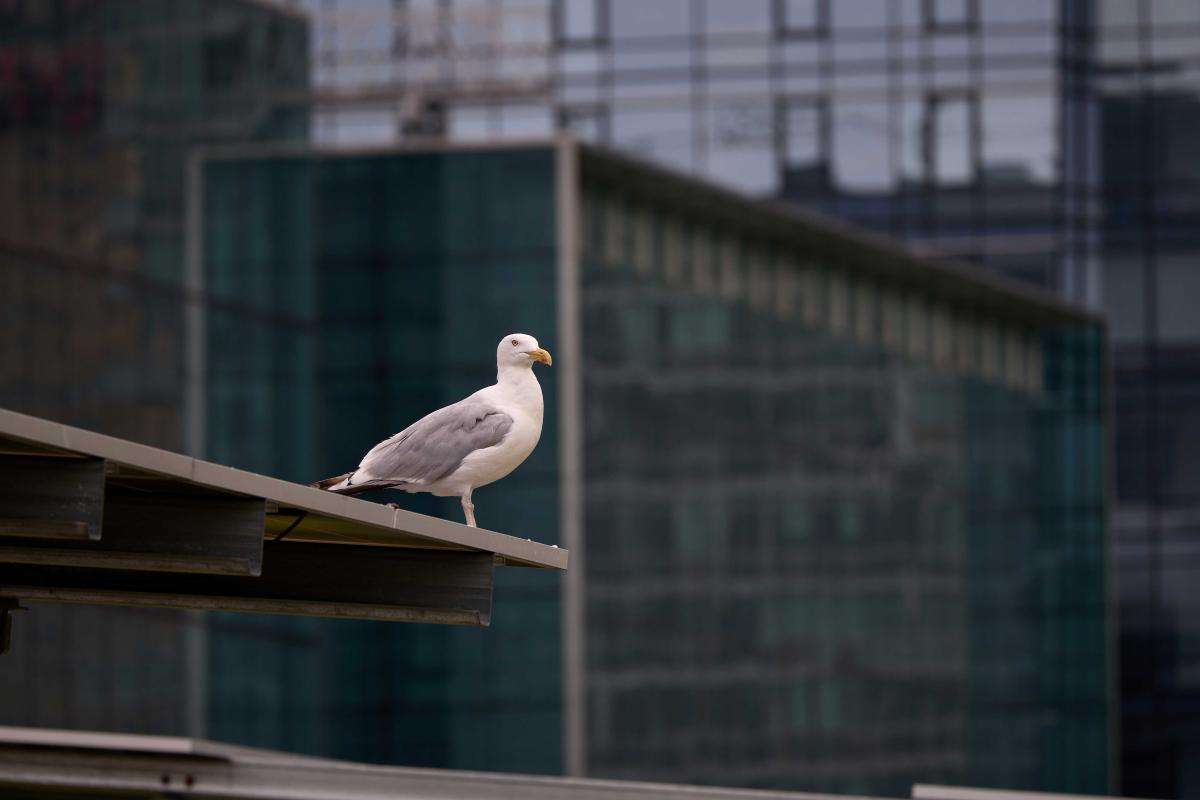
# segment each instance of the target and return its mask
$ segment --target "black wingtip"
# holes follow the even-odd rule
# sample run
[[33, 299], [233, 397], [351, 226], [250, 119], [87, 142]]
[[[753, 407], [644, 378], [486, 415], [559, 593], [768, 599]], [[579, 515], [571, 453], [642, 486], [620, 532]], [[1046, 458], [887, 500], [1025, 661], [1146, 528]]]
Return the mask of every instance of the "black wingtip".
[[346, 473], [341, 475], [328, 478], [314, 482], [309, 484], [310, 487], [326, 490], [349, 477], [352, 473]]

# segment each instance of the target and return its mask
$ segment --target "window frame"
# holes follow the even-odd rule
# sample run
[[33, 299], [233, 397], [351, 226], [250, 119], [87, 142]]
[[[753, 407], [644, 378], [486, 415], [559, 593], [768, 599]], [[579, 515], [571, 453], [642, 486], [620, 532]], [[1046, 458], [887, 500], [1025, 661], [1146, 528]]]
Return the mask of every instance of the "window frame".
[[[973, 90], [948, 90], [926, 94], [923, 110], [924, 115], [921, 140], [924, 181], [928, 186], [947, 187], [961, 186], [968, 187], [979, 184], [982, 172], [981, 153], [981, 111], [978, 93]], [[943, 181], [940, 176], [942, 160], [939, 156], [939, 111], [948, 104], [962, 101], [965, 105], [966, 111], [967, 156], [968, 174], [964, 181]]]
[[815, 165], [829, 165], [831, 156], [830, 149], [830, 118], [828, 97], [816, 94], [786, 94], [779, 97], [775, 104], [775, 143], [777, 168], [781, 177], [791, 165], [789, 153], [791, 111], [798, 109], [810, 110], [815, 114], [817, 131]]
[[589, 36], [570, 36], [566, 28], [567, 15], [565, 6], [574, 0], [554, 0], [552, 7], [553, 39], [559, 48], [588, 48], [597, 47], [607, 44], [609, 40], [609, 13], [607, 0], [583, 0], [592, 4], [593, 35]]

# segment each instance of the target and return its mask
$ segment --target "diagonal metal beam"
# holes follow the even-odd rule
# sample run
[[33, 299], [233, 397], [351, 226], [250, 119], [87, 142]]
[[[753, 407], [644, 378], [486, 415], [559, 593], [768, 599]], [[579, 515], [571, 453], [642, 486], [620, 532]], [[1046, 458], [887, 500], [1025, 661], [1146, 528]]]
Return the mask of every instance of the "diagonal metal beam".
[[332, 617], [488, 626], [491, 616], [494, 557], [489, 553], [316, 544], [284, 541], [266, 544], [260, 577], [141, 572], [36, 564], [0, 564], [0, 595], [37, 600], [314, 615]]

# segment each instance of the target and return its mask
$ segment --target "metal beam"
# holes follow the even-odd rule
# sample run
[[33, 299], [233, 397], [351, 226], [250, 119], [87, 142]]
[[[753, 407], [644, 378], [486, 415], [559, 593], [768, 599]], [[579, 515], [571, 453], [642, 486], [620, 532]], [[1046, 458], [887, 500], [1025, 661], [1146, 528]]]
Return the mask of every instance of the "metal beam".
[[0, 457], [0, 537], [94, 541], [100, 539], [104, 495], [105, 465], [103, 459], [7, 453]]
[[12, 627], [12, 619], [11, 612], [26, 610], [20, 605], [18, 600], [8, 597], [0, 597], [0, 655], [7, 653], [10, 648]]
[[146, 571], [192, 572], [229, 575], [256, 575], [261, 571], [265, 504], [262, 499], [203, 493], [122, 492], [110, 490], [104, 500], [102, 535], [96, 540], [14, 541], [0, 548], [0, 562]]
[[275, 797], [296, 800], [391, 800], [400, 796], [412, 800], [722, 800], [863, 800], [846, 795], [829, 795], [528, 775], [398, 767], [348, 762], [171, 737], [0, 727], [0, 798], [129, 797], [223, 798], [227, 800], [268, 800]]
[[466, 552], [317, 544], [286, 541], [266, 544], [260, 577], [171, 574], [37, 564], [0, 564], [0, 595], [36, 600], [310, 615], [349, 618], [486, 626], [490, 624], [494, 562], [492, 554]]
[[[201, 491], [232, 496], [260, 498], [282, 508], [308, 512], [303, 522], [288, 535], [288, 539], [395, 547], [444, 547], [502, 555], [505, 564], [566, 570], [568, 559], [567, 550], [423, 515], [227, 467], [92, 432], [0, 409], [0, 449], [43, 448], [48, 452], [105, 459], [110, 468], [109, 488], [141, 489], [144, 495], [173, 491]], [[293, 521], [292, 515], [276, 520], [270, 534], [277, 533]]]

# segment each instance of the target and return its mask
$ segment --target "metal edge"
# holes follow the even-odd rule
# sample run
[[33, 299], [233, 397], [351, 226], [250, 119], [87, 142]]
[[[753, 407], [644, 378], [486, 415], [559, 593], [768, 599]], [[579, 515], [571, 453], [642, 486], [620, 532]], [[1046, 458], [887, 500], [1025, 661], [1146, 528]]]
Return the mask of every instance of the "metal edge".
[[434, 541], [504, 556], [507, 563], [566, 570], [568, 561], [568, 550], [503, 534], [340, 495], [262, 475], [219, 465], [160, 449], [57, 423], [0, 408], [0, 435], [74, 451], [231, 493], [264, 498], [277, 503]]
[[23, 599], [49, 602], [112, 605], [134, 607], [203, 610], [334, 618], [436, 624], [453, 624], [485, 628], [490, 622], [479, 610], [448, 608], [422, 608], [410, 606], [382, 606], [371, 603], [286, 599], [279, 600], [235, 597], [226, 595], [197, 595], [150, 592], [128, 592], [115, 590], [62, 588], [13, 584], [3, 586], [5, 593], [19, 596]]
[[91, 792], [241, 798], [289, 797], [298, 800], [325, 800], [331, 798], [435, 797], [448, 799], [525, 798], [540, 800], [567, 796], [589, 800], [608, 798], [676, 798], [683, 800], [864, 800], [857, 796], [626, 781], [388, 766], [331, 760], [192, 739], [174, 739], [168, 748], [140, 740], [157, 738], [118, 734], [41, 731], [37, 742], [22, 743], [19, 735], [29, 729], [0, 729], [0, 787], [22, 786], [33, 796], [76, 789]]
[[1021, 790], [994, 789], [943, 785], [922, 784], [912, 785], [911, 794], [912, 800], [1071, 800], [1075, 798], [1079, 800], [1123, 800], [1117, 796], [1087, 795]]
[[333, 159], [379, 155], [410, 155], [455, 152], [490, 151], [541, 149], [552, 150], [557, 147], [558, 138], [542, 136], [470, 141], [466, 140], [433, 140], [380, 144], [367, 144], [344, 147], [336, 145], [307, 142], [256, 142], [200, 146], [193, 151], [200, 161], [222, 161], [250, 159], [301, 157], [320, 159]]
[[124, 752], [140, 752], [160, 754], [187, 755], [196, 753], [195, 741], [185, 737], [141, 734], [67, 730], [0, 725], [0, 746], [9, 745], [58, 748], [114, 750]]

